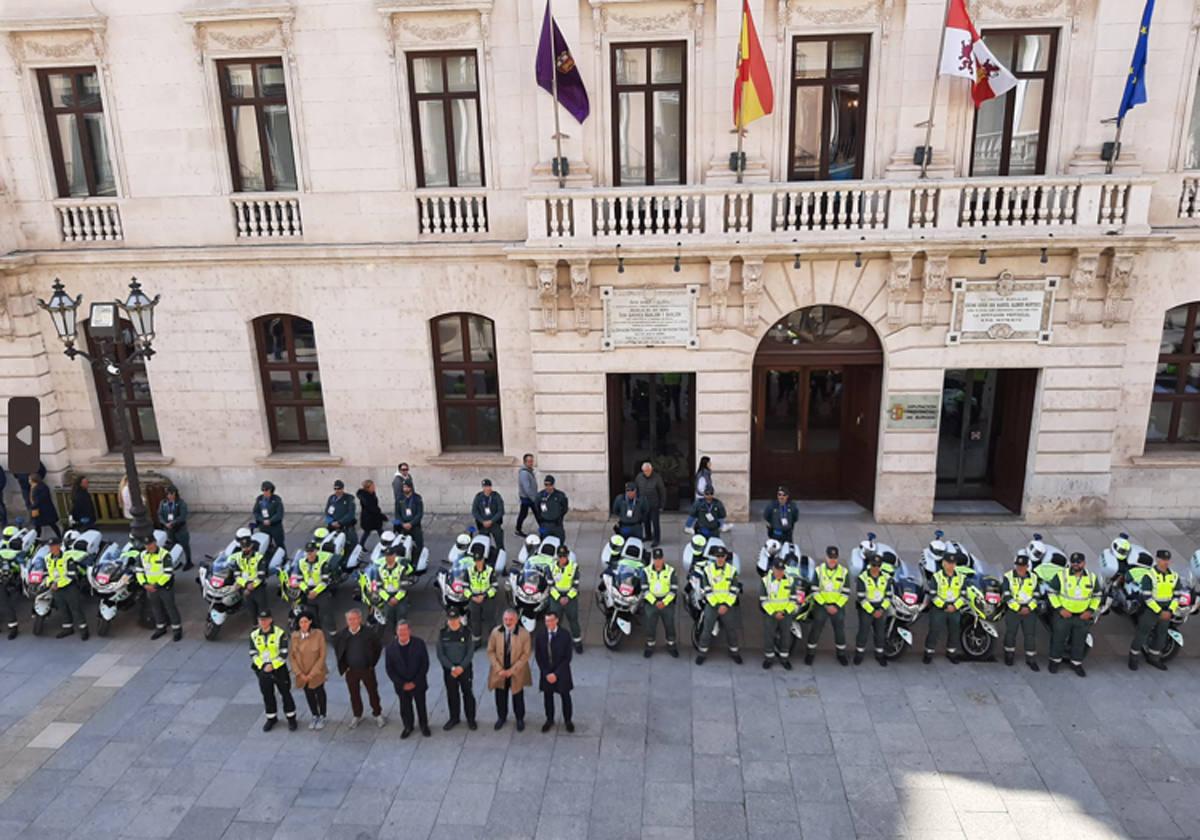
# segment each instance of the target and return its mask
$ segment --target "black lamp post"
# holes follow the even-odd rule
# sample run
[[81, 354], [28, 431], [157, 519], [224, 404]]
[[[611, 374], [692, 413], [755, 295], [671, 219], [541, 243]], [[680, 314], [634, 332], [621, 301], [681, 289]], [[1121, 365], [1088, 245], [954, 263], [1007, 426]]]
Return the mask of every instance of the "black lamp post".
[[[69, 358], [83, 357], [95, 368], [104, 372], [112, 392], [117, 430], [131, 499], [131, 537], [143, 542], [151, 535], [153, 527], [143, 501], [130, 433], [124, 391], [124, 374], [136, 361], [150, 358], [154, 353], [151, 344], [154, 337], [154, 310], [161, 296], [151, 299], [145, 294], [136, 278], [131, 279], [129, 297], [124, 301], [104, 301], [91, 304], [88, 325], [89, 334], [99, 346], [99, 355], [93, 356], [76, 348], [78, 309], [82, 301], [82, 294], [73, 299], [65, 291], [61, 281], [56, 278], [50, 301], [39, 300], [37, 304], [49, 314]], [[120, 336], [120, 312], [128, 318], [136, 337], [134, 354], [123, 360], [119, 359], [116, 351], [117, 341]]]

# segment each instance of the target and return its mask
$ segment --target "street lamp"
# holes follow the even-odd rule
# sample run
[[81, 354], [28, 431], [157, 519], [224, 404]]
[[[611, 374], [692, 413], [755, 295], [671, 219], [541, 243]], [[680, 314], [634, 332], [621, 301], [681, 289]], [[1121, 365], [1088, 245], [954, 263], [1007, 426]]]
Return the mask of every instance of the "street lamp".
[[[116, 424], [131, 500], [131, 536], [142, 543], [151, 535], [153, 527], [143, 502], [132, 443], [125, 400], [124, 375], [136, 363], [153, 355], [151, 344], [154, 338], [154, 310], [160, 299], [159, 295], [150, 300], [135, 277], [131, 279], [129, 297], [124, 301], [100, 301], [91, 304], [88, 325], [88, 334], [98, 345], [99, 353], [95, 356], [76, 348], [78, 310], [83, 298], [81, 294], [73, 299], [66, 292], [60, 280], [56, 278], [49, 302], [40, 299], [37, 304], [48, 313], [69, 358], [82, 357], [106, 377], [112, 394]], [[129, 357], [119, 359], [116, 349], [121, 332], [119, 310], [128, 318], [136, 337], [135, 351]]]

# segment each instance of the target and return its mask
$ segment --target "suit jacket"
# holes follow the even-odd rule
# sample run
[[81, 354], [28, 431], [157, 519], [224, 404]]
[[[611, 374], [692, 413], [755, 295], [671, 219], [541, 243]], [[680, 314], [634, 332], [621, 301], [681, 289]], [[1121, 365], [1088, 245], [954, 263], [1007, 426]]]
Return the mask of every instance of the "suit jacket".
[[427, 675], [430, 663], [425, 641], [414, 635], [408, 645], [403, 646], [394, 638], [388, 645], [385, 652], [385, 667], [397, 693], [402, 693], [404, 683], [411, 682], [415, 684], [415, 691], [422, 692], [428, 688]]
[[50, 489], [45, 482], [40, 482], [31, 492], [31, 501], [30, 508], [32, 513], [37, 511], [33, 523], [35, 527], [58, 522], [59, 518], [57, 510], [54, 504]]
[[[344, 628], [336, 637], [334, 643], [338, 673], [344, 675], [348, 667], [346, 660], [347, 648], [352, 635], [348, 629]], [[382, 644], [378, 632], [365, 625], [360, 629], [359, 634], [365, 634], [368, 646], [368, 653], [372, 669], [377, 664], [382, 652]]]
[[[531, 669], [529, 665], [532, 649], [530, 634], [518, 623], [514, 630], [510, 646], [510, 661], [514, 673], [511, 678], [511, 692], [519, 692], [532, 683]], [[488, 690], [504, 688], [504, 678], [499, 676], [499, 671], [503, 670], [504, 636], [504, 626], [497, 626], [491, 633], [488, 640], [487, 651], [490, 668], [488, 679]]]
[[[560, 693], [567, 693], [573, 689], [571, 663], [573, 644], [568, 631], [560, 627], [555, 631], [552, 651], [549, 646], [549, 633], [543, 628], [538, 631], [534, 638], [534, 653], [540, 671], [539, 689], [544, 692], [548, 691]], [[546, 676], [551, 673], [555, 674], [557, 679], [553, 684], [547, 682]]]

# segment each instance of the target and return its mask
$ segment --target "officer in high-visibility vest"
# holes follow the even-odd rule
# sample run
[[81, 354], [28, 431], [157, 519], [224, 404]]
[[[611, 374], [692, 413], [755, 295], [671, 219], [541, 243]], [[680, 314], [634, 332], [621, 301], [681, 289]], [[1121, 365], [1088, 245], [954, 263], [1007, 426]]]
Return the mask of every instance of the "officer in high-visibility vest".
[[47, 540], [49, 551], [45, 559], [48, 585], [52, 588], [54, 606], [63, 614], [64, 619], [61, 631], [55, 636], [60, 639], [74, 634], [77, 627], [82, 640], [86, 641], [89, 637], [89, 629], [83, 608], [80, 590], [77, 580], [81, 572], [79, 561], [85, 556], [84, 552], [73, 550], [63, 552], [61, 538], [55, 534]]
[[280, 693], [289, 730], [297, 730], [296, 709], [291, 692], [290, 673], [287, 666], [289, 639], [288, 634], [280, 627], [274, 626], [270, 611], [263, 610], [258, 613], [258, 626], [249, 634], [249, 650], [253, 670], [257, 677], [265, 708], [266, 720], [262, 728], [264, 732], [270, 731], [277, 724], [277, 705], [275, 692]]
[[302, 596], [307, 607], [316, 613], [323, 630], [331, 637], [337, 632], [332, 593], [329, 588], [332, 583], [332, 575], [330, 565], [331, 552], [320, 551], [317, 542], [311, 541], [305, 545], [305, 556], [301, 558], [298, 564], [301, 578]]
[[158, 639], [167, 633], [167, 623], [169, 619], [174, 642], [182, 640], [182, 620], [175, 601], [174, 588], [174, 562], [170, 553], [159, 547], [155, 536], [151, 534], [146, 540], [144, 549], [139, 556], [139, 566], [135, 576], [145, 592], [155, 620], [155, 629], [151, 635], [152, 640]]
[[19, 632], [15, 605], [20, 591], [20, 569], [18, 560], [22, 543], [18, 535], [19, 529], [14, 526], [6, 526], [0, 536], [0, 620], [4, 620], [7, 631], [7, 638], [11, 640], [16, 638]]
[[1139, 657], [1145, 648], [1147, 663], [1160, 670], [1168, 670], [1161, 658], [1171, 620], [1180, 606], [1175, 592], [1180, 580], [1179, 575], [1170, 569], [1171, 551], [1164, 549], [1156, 551], [1155, 567], [1151, 569], [1138, 569], [1135, 579], [1140, 587], [1143, 599], [1143, 608], [1138, 617], [1135, 634], [1129, 653], [1129, 669], [1137, 670]]
[[712, 560], [704, 565], [699, 577], [704, 599], [700, 633], [698, 642], [699, 652], [695, 659], [697, 665], [703, 664], [707, 656], [710, 644], [718, 625], [724, 628], [726, 640], [731, 657], [735, 663], [742, 664], [738, 639], [738, 617], [736, 608], [742, 585], [738, 580], [736, 570], [728, 561], [728, 550], [723, 546], [718, 546], [712, 550]]
[[1085, 569], [1085, 557], [1081, 552], [1070, 554], [1068, 568], [1062, 569], [1052, 582], [1048, 599], [1054, 611], [1052, 635], [1048, 671], [1055, 674], [1069, 645], [1071, 668], [1081, 677], [1087, 676], [1082, 663], [1087, 650], [1086, 639], [1095, 614], [1101, 604], [1101, 586], [1096, 575]]
[[[409, 601], [407, 597], [407, 589], [403, 584], [407, 575], [411, 572], [411, 566], [401, 562], [398, 555], [399, 546], [390, 545], [385, 549], [384, 563], [377, 567], [381, 590], [378, 595], [382, 602], [387, 634], [385, 638], [395, 637], [395, 626], [401, 620], [408, 619]], [[367, 579], [365, 575], [361, 576], [362, 586], [367, 586]]]
[[266, 581], [268, 570], [268, 562], [262, 553], [256, 551], [256, 543], [249, 537], [244, 537], [240, 543], [241, 550], [234, 557], [236, 564], [235, 585], [241, 588], [245, 600], [252, 610], [254, 615], [269, 608]]
[[1006, 628], [1003, 642], [1005, 665], [1010, 666], [1014, 665], [1018, 630], [1022, 633], [1026, 663], [1031, 670], [1038, 672], [1036, 634], [1038, 623], [1038, 600], [1037, 595], [1039, 578], [1029, 572], [1029, 556], [1023, 552], [1015, 556], [1013, 569], [1005, 574], [1002, 583], [1002, 597], [1006, 610]]
[[565, 545], [560, 545], [557, 550], [556, 564], [552, 571], [549, 608], [551, 612], [560, 617], [565, 616], [570, 626], [575, 652], [583, 653], [582, 630], [580, 623], [578, 598], [579, 572], [577, 563], [571, 559], [569, 548]]
[[763, 669], [769, 669], [777, 657], [786, 670], [791, 670], [790, 655], [794, 637], [792, 633], [793, 616], [799, 611], [799, 604], [796, 597], [799, 585], [798, 579], [787, 574], [785, 562], [781, 557], [773, 561], [770, 574], [763, 579], [763, 592], [759, 599], [763, 615], [763, 640], [764, 650]]
[[959, 567], [959, 557], [954, 553], [946, 553], [941, 560], [943, 568], [932, 575], [932, 604], [929, 615], [929, 625], [924, 647], [923, 663], [930, 664], [943, 632], [947, 634], [946, 653], [948, 660], [955, 665], [959, 662], [958, 647], [961, 631], [961, 611], [967, 604], [963, 593], [970, 571]]
[[856, 583], [856, 597], [860, 608], [856, 638], [856, 649], [853, 661], [856, 666], [863, 661], [868, 633], [873, 630], [875, 659], [881, 666], [886, 667], [887, 663], [885, 652], [888, 618], [891, 612], [893, 591], [893, 578], [891, 568], [885, 569], [882, 556], [876, 552], [866, 552], [867, 567], [858, 577]]
[[649, 658], [653, 653], [656, 645], [657, 623], [662, 622], [668, 651], [671, 656], [677, 658], [675, 609], [678, 588], [675, 568], [665, 562], [665, 556], [662, 548], [653, 548], [651, 565], [646, 569], [647, 586], [644, 598], [646, 602], [644, 609], [645, 639], [644, 657]]
[[475, 649], [482, 647], [484, 633], [490, 633], [494, 623], [494, 605], [497, 592], [497, 577], [494, 566], [488, 561], [483, 544], [473, 543], [470, 550], [473, 563], [468, 573], [468, 590], [467, 617]]
[[845, 619], [845, 606], [849, 600], [848, 569], [839, 563], [839, 549], [835, 546], [827, 546], [825, 562], [817, 567], [816, 585], [813, 597], [816, 604], [812, 616], [805, 658], [805, 665], [813, 664], [818, 643], [826, 619], [834, 626], [836, 658], [842, 666], [849, 666], [846, 650]]

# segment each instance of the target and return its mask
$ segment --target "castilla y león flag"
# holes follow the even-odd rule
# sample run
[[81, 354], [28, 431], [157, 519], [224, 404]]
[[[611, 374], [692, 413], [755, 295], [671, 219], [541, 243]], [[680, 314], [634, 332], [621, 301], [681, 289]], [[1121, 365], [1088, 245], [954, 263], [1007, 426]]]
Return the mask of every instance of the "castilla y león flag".
[[967, 12], [964, 0], [951, 0], [945, 26], [940, 72], [945, 75], [967, 78], [972, 80], [972, 95], [976, 108], [989, 99], [1001, 96], [1016, 86], [1018, 80], [994, 56], [977, 33]]
[[763, 51], [756, 32], [747, 0], [743, 0], [743, 6], [736, 78], [733, 101], [733, 114], [735, 126], [743, 127], [753, 121], [773, 112], [773, 90]]
[[551, 13], [550, 4], [548, 0], [535, 62], [536, 79], [539, 86], [553, 95], [556, 89], [558, 102], [582, 124], [588, 116], [590, 111], [589, 98], [579, 70], [568, 46]]

